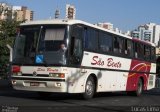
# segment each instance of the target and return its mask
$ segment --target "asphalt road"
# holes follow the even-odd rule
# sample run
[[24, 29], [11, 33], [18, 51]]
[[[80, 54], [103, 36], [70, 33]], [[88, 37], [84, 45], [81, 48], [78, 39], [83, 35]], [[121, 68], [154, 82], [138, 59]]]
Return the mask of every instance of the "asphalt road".
[[159, 112], [160, 110], [160, 90], [158, 89], [154, 89], [146, 92], [140, 97], [128, 96], [125, 92], [107, 93], [101, 93], [96, 95], [93, 99], [89, 100], [82, 100], [79, 94], [53, 94], [49, 97], [44, 98], [39, 96], [37, 92], [17, 91], [12, 89], [8, 83], [8, 82], [4, 81], [0, 81], [0, 111], [5, 112], [121, 112], [125, 111], [136, 112], [140, 111], [141, 112]]

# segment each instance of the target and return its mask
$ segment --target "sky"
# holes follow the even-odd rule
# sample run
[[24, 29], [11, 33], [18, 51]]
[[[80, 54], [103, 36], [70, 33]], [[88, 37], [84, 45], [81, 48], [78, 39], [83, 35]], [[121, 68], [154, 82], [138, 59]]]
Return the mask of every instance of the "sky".
[[48, 19], [52, 17], [53, 19], [56, 8], [60, 10], [60, 18], [65, 18], [65, 10], [66, 4], [70, 4], [75, 6], [76, 8], [76, 19], [79, 19], [93, 24], [101, 22], [109, 22], [113, 24], [114, 26], [118, 28], [124, 32], [130, 30], [136, 29], [139, 25], [141, 25], [149, 23], [153, 23], [160, 24], [160, 0], [0, 0], [0, 2], [5, 2], [11, 5], [16, 6], [27, 6], [29, 9], [34, 11], [34, 20]]

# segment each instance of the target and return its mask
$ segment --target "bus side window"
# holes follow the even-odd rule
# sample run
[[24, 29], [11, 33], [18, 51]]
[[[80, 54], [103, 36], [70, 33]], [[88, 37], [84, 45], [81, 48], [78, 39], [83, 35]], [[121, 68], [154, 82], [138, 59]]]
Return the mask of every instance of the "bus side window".
[[137, 43], [134, 43], [134, 57], [137, 58], [138, 58], [138, 54], [137, 47]]
[[83, 37], [84, 35], [83, 41], [84, 39], [83, 47], [86, 48], [87, 48], [88, 44], [87, 46], [88, 42], [87, 33], [87, 28], [85, 26], [84, 30], [84, 34]]
[[120, 54], [124, 54], [124, 40], [121, 36], [119, 39], [119, 52]]
[[150, 54], [151, 56], [150, 51], [150, 47], [149, 47], [145, 45], [144, 46], [144, 59], [146, 60], [150, 60]]
[[154, 47], [151, 47], [151, 60], [154, 61], [156, 60], [156, 56], [155, 52], [156, 52]]
[[138, 54], [138, 58], [143, 59], [144, 57], [144, 45], [139, 43], [138, 46], [138, 50], [137, 48]]
[[113, 49], [114, 53], [119, 54], [124, 54], [124, 39], [121, 37], [115, 37], [113, 38], [114, 42], [113, 41], [114, 48]]
[[86, 32], [84, 40], [85, 45], [85, 49], [92, 51], [97, 51], [98, 49], [98, 31], [91, 28], [87, 28], [86, 30], [85, 28], [85, 34]]
[[144, 57], [144, 45], [139, 43], [135, 43], [134, 45], [134, 49], [135, 55], [134, 54], [135, 58], [143, 59]]
[[[129, 56], [129, 57], [133, 55], [133, 46], [132, 41], [131, 41], [127, 39], [125, 39], [125, 55]], [[136, 56], [138, 55], [136, 54], [135, 54]]]
[[112, 49], [112, 39], [111, 35], [108, 34], [103, 32], [100, 32], [99, 35], [99, 47], [101, 52], [107, 53], [111, 53]]
[[114, 53], [119, 53], [119, 44], [118, 37], [114, 37], [114, 43], [113, 41], [114, 48], [113, 46]]

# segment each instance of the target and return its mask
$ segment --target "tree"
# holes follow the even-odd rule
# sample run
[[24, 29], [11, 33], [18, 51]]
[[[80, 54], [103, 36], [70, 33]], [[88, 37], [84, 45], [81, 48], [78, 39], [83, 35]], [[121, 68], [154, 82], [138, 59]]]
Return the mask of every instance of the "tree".
[[5, 77], [7, 73], [7, 65], [9, 62], [9, 51], [7, 47], [6, 46], [8, 43], [11, 46], [13, 46], [13, 42], [15, 37], [16, 37], [16, 30], [19, 24], [23, 22], [21, 21], [18, 22], [14, 20], [6, 21], [8, 20], [1, 20], [0, 23], [0, 77], [3, 77], [1, 76]]
[[12, 19], [12, 11], [13, 13], [11, 6], [7, 5], [7, 4], [2, 2], [1, 4], [0, 2], [0, 17], [3, 13], [3, 16], [6, 16], [6, 18], [1, 18], [5, 20], [0, 20], [0, 78], [3, 74], [3, 76], [7, 76], [5, 75], [7, 72], [7, 66], [6, 66], [9, 62], [9, 50], [6, 46], [8, 43], [11, 47], [13, 44], [13, 42], [16, 35], [16, 32], [17, 26], [21, 23], [25, 21], [17, 21], [14, 19]]

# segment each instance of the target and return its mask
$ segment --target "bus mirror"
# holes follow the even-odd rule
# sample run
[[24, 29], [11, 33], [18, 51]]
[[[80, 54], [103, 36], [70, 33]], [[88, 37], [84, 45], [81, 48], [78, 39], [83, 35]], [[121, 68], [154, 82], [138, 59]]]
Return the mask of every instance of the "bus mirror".
[[7, 47], [10, 51], [10, 57], [9, 61], [12, 62], [12, 59], [13, 55], [12, 57], [13, 48], [8, 44], [6, 45]]

